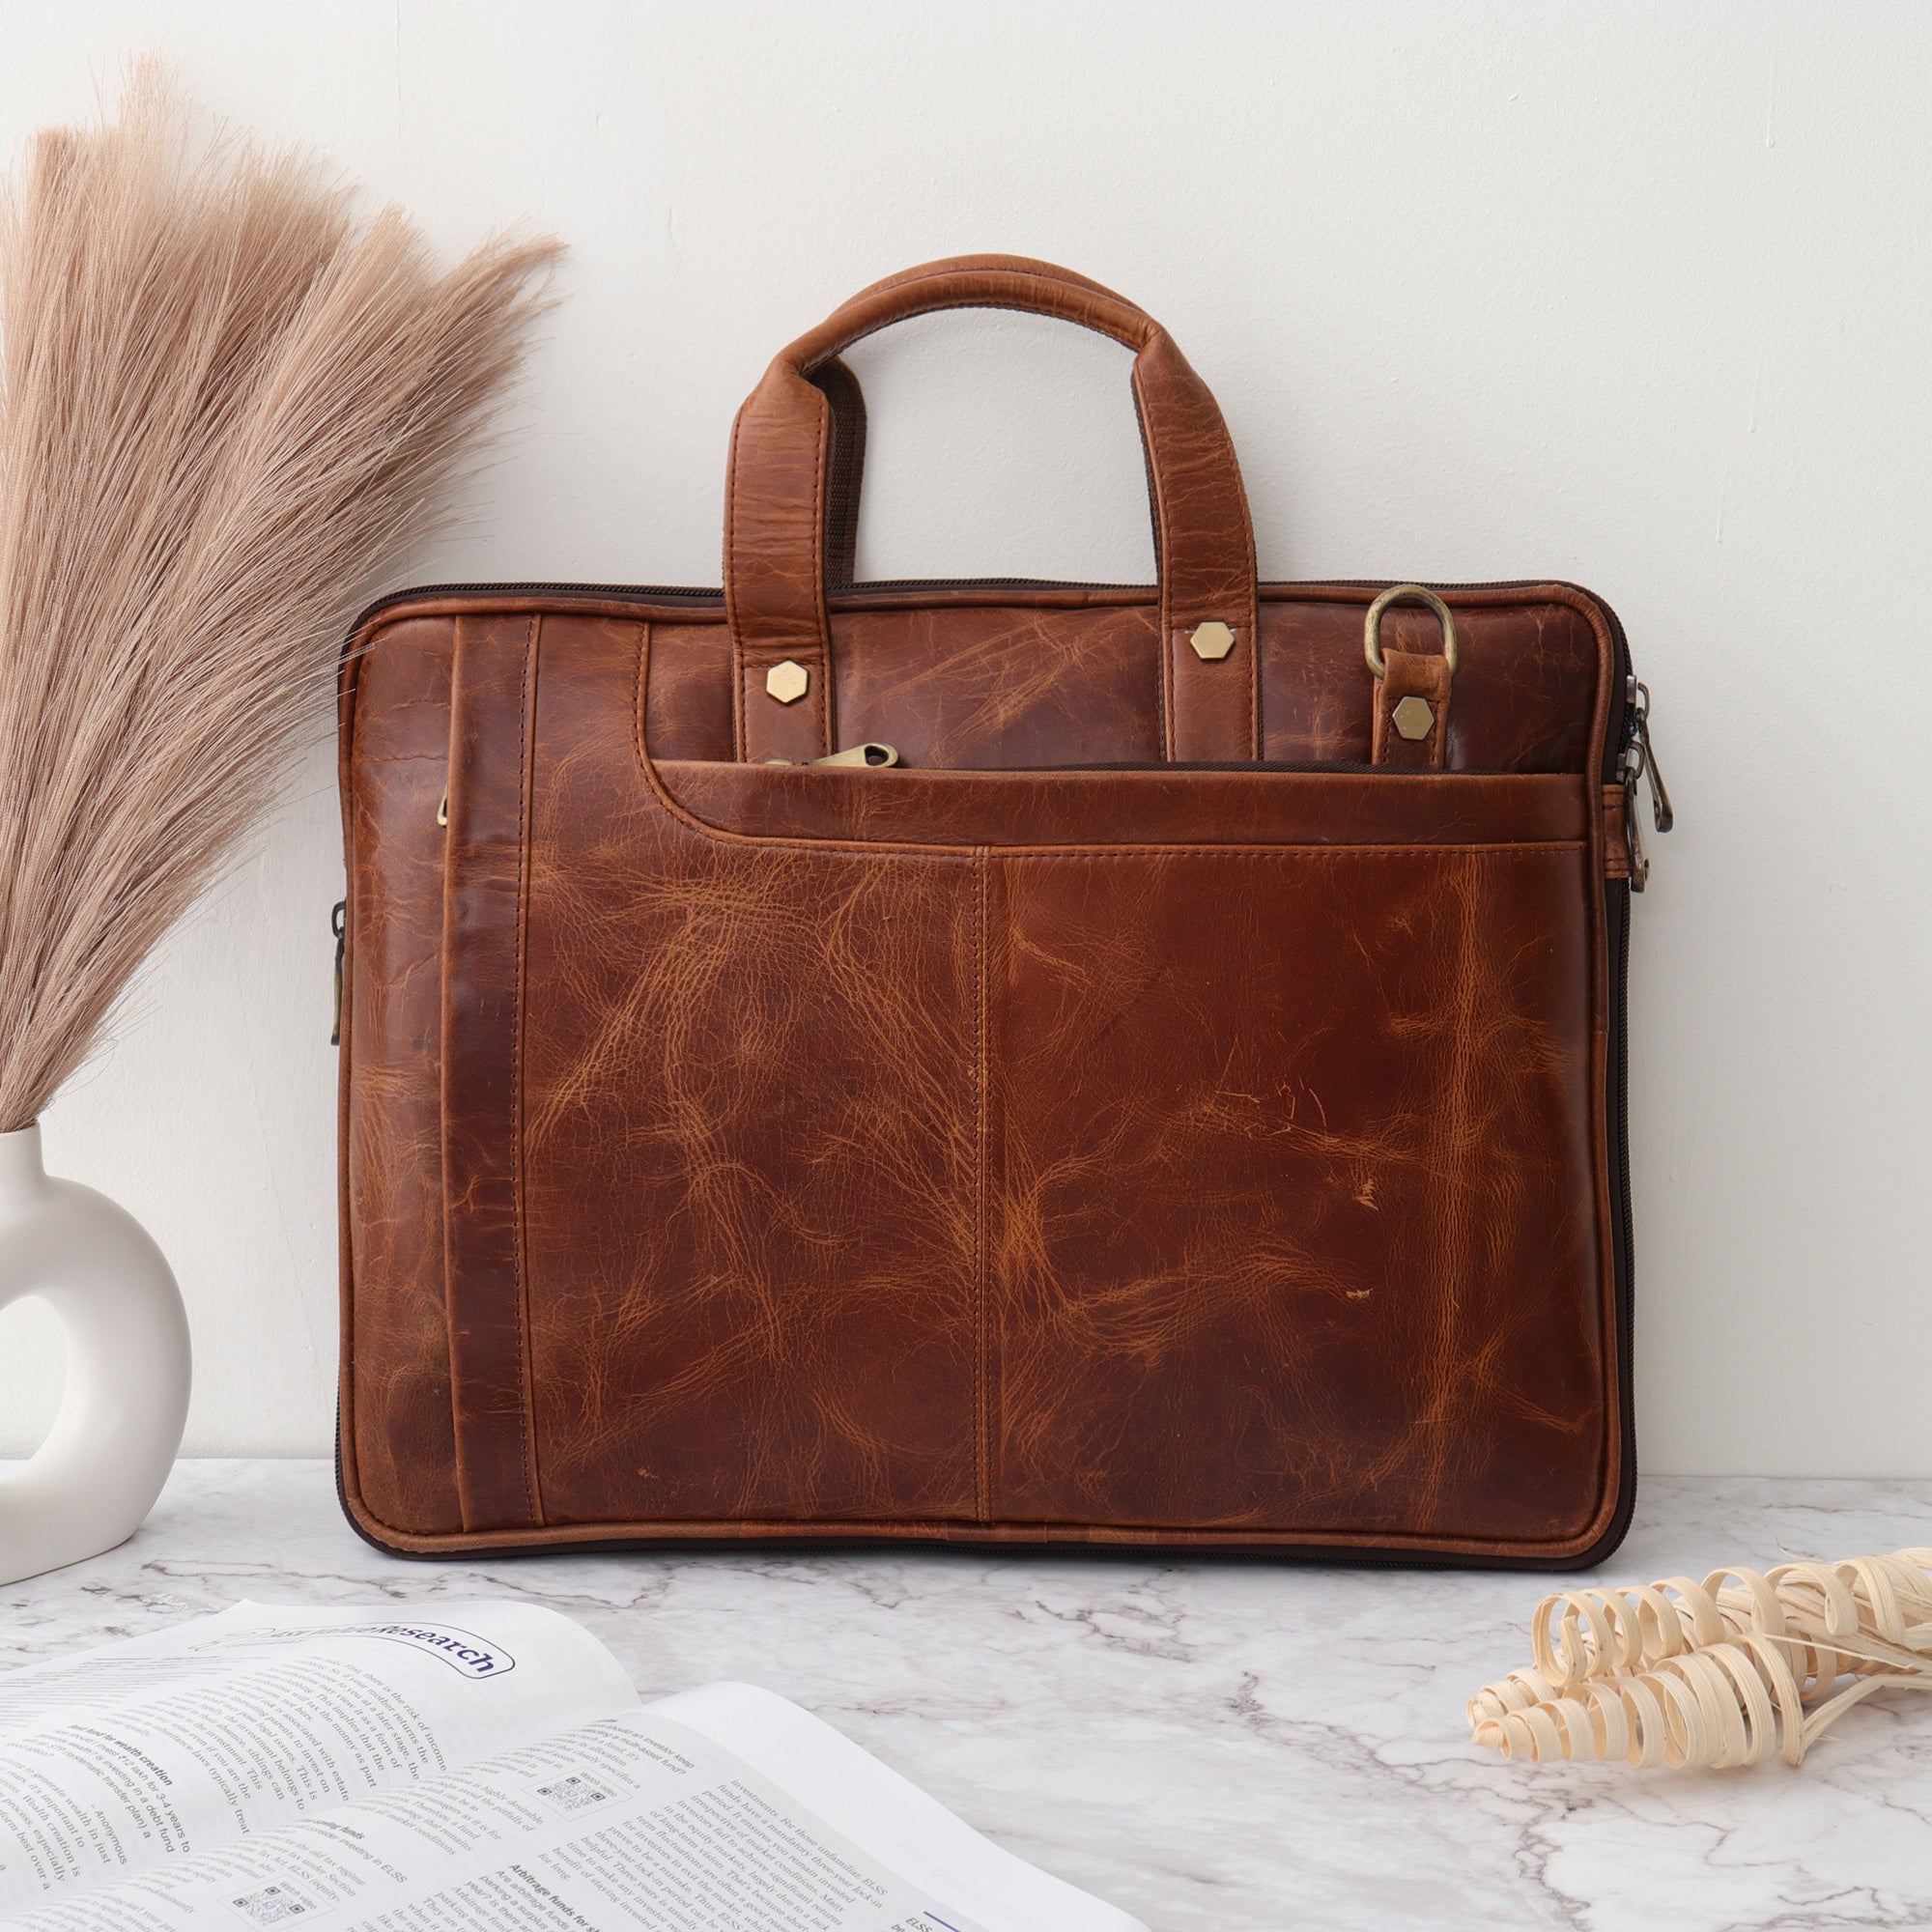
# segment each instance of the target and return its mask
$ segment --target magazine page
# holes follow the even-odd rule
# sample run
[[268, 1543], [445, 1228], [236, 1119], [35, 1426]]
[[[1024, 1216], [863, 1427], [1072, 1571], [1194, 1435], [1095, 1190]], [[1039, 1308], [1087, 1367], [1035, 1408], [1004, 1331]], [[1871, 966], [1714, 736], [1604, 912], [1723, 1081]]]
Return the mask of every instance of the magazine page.
[[645, 1705], [645, 1716], [673, 1719], [718, 1743], [904, 1879], [1005, 1932], [1146, 1932], [1141, 1920], [1040, 1870], [987, 1839], [931, 1797], [824, 1721], [779, 1695], [748, 1685], [724, 1683], [688, 1691]]
[[[639, 1932], [640, 1927], [717, 1932], [1127, 1932], [1135, 1923], [1047, 1881], [1071, 1913], [1048, 1905], [1049, 1892], [1011, 1889], [1009, 1911], [993, 1877], [1004, 1854], [973, 1875], [976, 1910], [887, 1865], [868, 1843], [835, 1827], [766, 1775], [660, 1706], [581, 1726], [459, 1771], [355, 1802], [199, 1856], [183, 1856], [117, 1884], [2, 1921], [14, 1932], [166, 1932], [186, 1924], [229, 1929], [295, 1925], [317, 1932]], [[818, 1776], [847, 1767], [842, 1754], [782, 1742], [790, 1722], [747, 1709], [771, 1694], [739, 1690], [685, 1707]], [[890, 1833], [902, 1850], [919, 1839], [903, 1802]], [[957, 1847], [942, 1834], [930, 1860], [968, 1871]], [[862, 1794], [841, 1801], [856, 1826], [870, 1816]]]
[[13, 1913], [384, 1790], [412, 1785], [552, 1732], [636, 1708], [638, 1700], [621, 1667], [585, 1630], [543, 1607], [504, 1601], [408, 1606], [283, 1608], [245, 1604], [184, 1627], [0, 1675], [0, 1915]]

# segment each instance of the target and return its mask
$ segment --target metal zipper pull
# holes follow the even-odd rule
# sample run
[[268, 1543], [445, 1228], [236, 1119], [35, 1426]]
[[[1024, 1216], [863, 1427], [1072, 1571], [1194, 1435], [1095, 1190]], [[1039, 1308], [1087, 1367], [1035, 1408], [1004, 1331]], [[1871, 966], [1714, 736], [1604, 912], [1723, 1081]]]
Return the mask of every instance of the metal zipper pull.
[[808, 761], [775, 758], [761, 760], [763, 764], [795, 767], [831, 767], [867, 769], [883, 769], [901, 765], [902, 761], [895, 748], [879, 742], [867, 742]]
[[333, 1014], [329, 1044], [339, 1047], [341, 1037], [342, 1003], [346, 943], [346, 900], [336, 902], [331, 912], [330, 924], [335, 939]]
[[810, 761], [811, 766], [881, 769], [897, 766], [901, 763], [896, 748], [882, 743], [866, 742]]
[[1627, 684], [1628, 724], [1619, 769], [1626, 797], [1626, 823], [1631, 861], [1632, 891], [1644, 891], [1651, 868], [1641, 835], [1637, 808], [1637, 788], [1640, 780], [1648, 785], [1654, 827], [1659, 834], [1669, 833], [1674, 823], [1674, 810], [1658, 766], [1649, 724], [1650, 696], [1647, 687], [1632, 675]]
[[1647, 687], [1639, 684], [1637, 689], [1642, 700], [1641, 717], [1641, 734], [1643, 749], [1643, 769], [1651, 793], [1655, 829], [1661, 833], [1669, 833], [1674, 823], [1674, 810], [1661, 772], [1649, 721], [1649, 695]]

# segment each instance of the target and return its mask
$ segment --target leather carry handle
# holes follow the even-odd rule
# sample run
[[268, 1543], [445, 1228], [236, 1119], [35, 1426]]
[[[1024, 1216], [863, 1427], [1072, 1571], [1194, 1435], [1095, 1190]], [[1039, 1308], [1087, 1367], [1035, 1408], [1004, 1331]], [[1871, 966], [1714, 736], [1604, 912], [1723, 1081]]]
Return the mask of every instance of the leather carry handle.
[[[826, 397], [831, 412], [825, 516], [824, 571], [828, 585], [850, 584], [856, 580], [857, 528], [866, 451], [867, 407], [862, 387], [851, 368], [836, 355], [806, 374]], [[1047, 272], [1077, 287], [1118, 301], [1115, 292], [1071, 270], [1019, 257], [986, 255], [952, 258], [946, 266], [955, 270], [1022, 270]], [[924, 269], [913, 269], [871, 285], [850, 300], [858, 302], [926, 272]], [[1152, 530], [1156, 559], [1160, 554], [1160, 529], [1155, 518]]]
[[724, 587], [733, 645], [738, 755], [746, 760], [812, 758], [832, 751], [830, 631], [825, 601], [828, 534], [842, 546], [850, 530], [863, 448], [863, 411], [852, 408], [858, 385], [837, 357], [855, 342], [897, 321], [951, 308], [998, 307], [1044, 315], [1091, 328], [1134, 350], [1133, 388], [1147, 458], [1159, 574], [1164, 664], [1164, 744], [1169, 759], [1237, 763], [1258, 756], [1255, 550], [1236, 457], [1217, 405], [1162, 327], [1131, 302], [1085, 277], [1026, 258], [980, 255], [924, 265], [872, 285], [776, 357], [734, 424], [726, 490]]
[[[825, 582], [832, 586], [855, 582], [857, 530], [867, 437], [867, 404], [856, 374], [837, 355], [810, 371], [807, 378], [825, 394], [831, 412], [830, 446], [828, 453], [824, 557]], [[1021, 270], [1044, 272], [1100, 296], [1119, 301], [1116, 292], [1072, 270], [1025, 258], [995, 255], [952, 258], [945, 266], [957, 270]], [[857, 302], [924, 273], [917, 268], [869, 286], [851, 300]], [[1151, 520], [1156, 560], [1161, 554], [1158, 518]]]

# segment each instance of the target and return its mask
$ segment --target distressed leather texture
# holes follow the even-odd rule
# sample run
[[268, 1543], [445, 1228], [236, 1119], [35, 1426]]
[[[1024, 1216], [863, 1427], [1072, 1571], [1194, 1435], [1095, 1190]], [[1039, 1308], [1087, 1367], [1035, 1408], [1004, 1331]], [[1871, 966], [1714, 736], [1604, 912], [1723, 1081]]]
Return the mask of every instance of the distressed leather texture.
[[[734, 433], [723, 592], [434, 588], [385, 602], [352, 638], [341, 678], [341, 773], [350, 884], [342, 1065], [342, 1495], [362, 1533], [403, 1553], [771, 1541], [1128, 1546], [1548, 1566], [1594, 1560], [1615, 1544], [1632, 1496], [1620, 1080], [1623, 791], [1610, 780], [1626, 668], [1615, 620], [1593, 596], [1558, 582], [1443, 590], [1461, 640], [1453, 681], [1429, 611], [1387, 611], [1380, 683], [1364, 661], [1362, 617], [1380, 585], [1256, 584], [1245, 497], [1219, 411], [1164, 331], [1120, 297], [1048, 265], [984, 256], [914, 270], [866, 292], [778, 357]], [[849, 584], [865, 406], [839, 350], [902, 315], [991, 302], [1063, 316], [1132, 346], [1164, 581], [1157, 586]], [[903, 754], [891, 771], [782, 765], [869, 739]], [[1409, 691], [1432, 706], [1429, 740], [1402, 739], [1387, 720]], [[785, 659], [808, 669], [808, 696], [781, 707], [763, 681]], [[1209, 620], [1236, 634], [1218, 662], [1187, 642]]]

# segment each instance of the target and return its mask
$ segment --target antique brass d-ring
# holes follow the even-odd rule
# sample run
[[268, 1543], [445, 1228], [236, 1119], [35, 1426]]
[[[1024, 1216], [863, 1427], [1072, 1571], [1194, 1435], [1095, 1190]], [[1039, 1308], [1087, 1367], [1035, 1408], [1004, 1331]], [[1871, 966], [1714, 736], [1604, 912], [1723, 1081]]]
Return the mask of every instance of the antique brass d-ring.
[[1423, 603], [1436, 614], [1441, 628], [1443, 642], [1442, 654], [1450, 676], [1454, 677], [1458, 663], [1458, 644], [1453, 613], [1439, 596], [1422, 585], [1407, 583], [1391, 586], [1379, 594], [1368, 609], [1365, 621], [1365, 653], [1369, 667], [1378, 680], [1384, 678], [1386, 668], [1378, 639], [1383, 614], [1388, 608], [1402, 600]]

